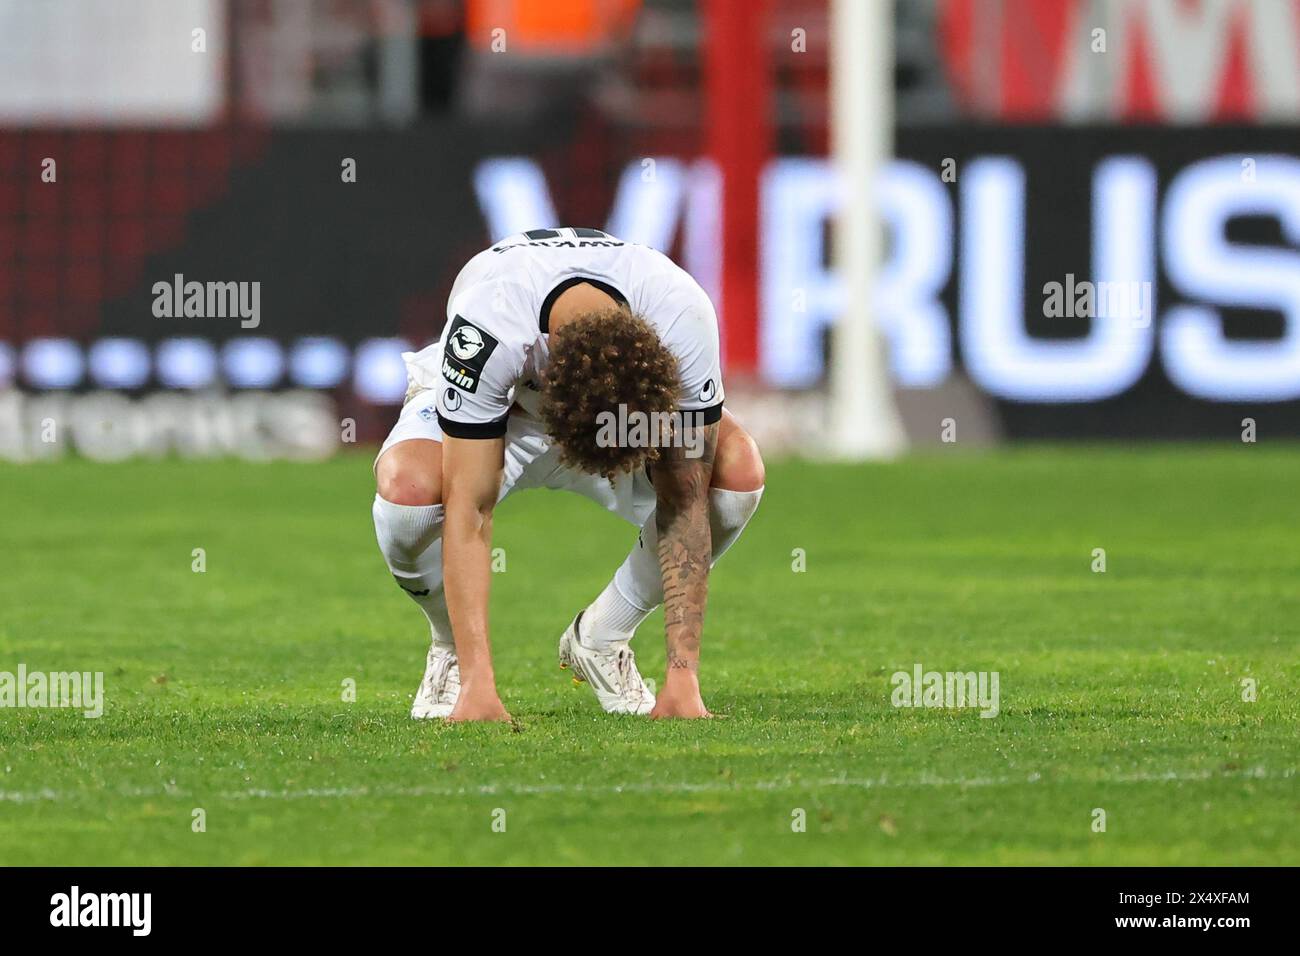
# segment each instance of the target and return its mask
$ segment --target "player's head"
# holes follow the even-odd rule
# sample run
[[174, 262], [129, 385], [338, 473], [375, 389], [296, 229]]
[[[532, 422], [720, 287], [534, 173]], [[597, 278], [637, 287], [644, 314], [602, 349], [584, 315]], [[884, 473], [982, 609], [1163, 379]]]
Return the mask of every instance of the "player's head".
[[648, 322], [621, 306], [583, 313], [553, 331], [549, 338], [550, 362], [541, 384], [541, 415], [549, 434], [559, 447], [562, 461], [583, 471], [612, 478], [658, 458], [658, 442], [649, 439], [646, 430], [630, 434], [619, 423], [642, 421], [657, 423], [668, 418], [677, 405], [678, 364]]

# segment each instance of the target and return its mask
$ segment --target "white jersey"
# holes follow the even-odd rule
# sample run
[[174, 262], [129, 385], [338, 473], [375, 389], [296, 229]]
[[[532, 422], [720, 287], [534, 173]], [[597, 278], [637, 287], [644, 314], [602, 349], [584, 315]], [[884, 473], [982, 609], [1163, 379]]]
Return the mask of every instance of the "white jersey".
[[564, 227], [531, 231], [508, 237], [472, 258], [457, 276], [447, 306], [447, 323], [439, 343], [407, 359], [413, 375], [424, 387], [438, 387], [436, 411], [443, 432], [458, 438], [499, 437], [506, 432], [506, 419], [515, 404], [536, 416], [541, 376], [549, 361], [548, 336], [551, 307], [561, 292], [583, 281], [601, 289], [647, 321], [677, 361], [679, 372], [679, 409], [703, 412], [705, 423], [719, 419], [723, 400], [717, 319], [712, 303], [697, 281], [662, 254], [646, 246], [627, 243], [594, 229]]

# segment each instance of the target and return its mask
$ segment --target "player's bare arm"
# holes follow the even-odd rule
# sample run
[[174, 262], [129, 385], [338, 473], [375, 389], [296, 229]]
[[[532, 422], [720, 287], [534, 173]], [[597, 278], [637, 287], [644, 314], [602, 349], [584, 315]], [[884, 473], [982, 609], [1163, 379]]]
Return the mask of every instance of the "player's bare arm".
[[446, 599], [461, 675], [461, 691], [449, 720], [505, 721], [510, 719], [497, 691], [491, 656], [488, 622], [492, 518], [503, 470], [504, 439], [466, 440], [448, 436], [444, 440], [443, 467], [445, 514], [443, 565]]
[[[698, 673], [712, 551], [712, 539], [708, 513], [708, 498], [718, 443], [719, 424], [702, 426], [703, 442], [685, 441], [668, 447], [654, 467], [659, 559], [663, 577], [667, 663], [666, 679], [651, 717], [710, 717], [701, 697]], [[691, 449], [702, 453], [691, 458]]]

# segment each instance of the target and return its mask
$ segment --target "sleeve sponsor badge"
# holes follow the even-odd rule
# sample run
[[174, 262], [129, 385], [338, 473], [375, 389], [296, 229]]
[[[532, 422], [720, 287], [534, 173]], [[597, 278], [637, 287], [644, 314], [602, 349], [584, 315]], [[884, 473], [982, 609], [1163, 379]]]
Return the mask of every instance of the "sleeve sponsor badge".
[[498, 344], [498, 339], [458, 315], [453, 320], [447, 336], [442, 358], [442, 374], [447, 381], [466, 392], [472, 393], [476, 392], [485, 364]]

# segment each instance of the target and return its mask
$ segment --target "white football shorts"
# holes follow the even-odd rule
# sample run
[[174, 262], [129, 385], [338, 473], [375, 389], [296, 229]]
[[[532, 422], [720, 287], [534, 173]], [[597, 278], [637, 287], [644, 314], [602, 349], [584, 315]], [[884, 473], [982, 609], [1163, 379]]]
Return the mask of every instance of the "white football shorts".
[[[515, 404], [508, 418], [505, 440], [503, 480], [498, 502], [516, 491], [533, 488], [570, 491], [588, 499], [640, 528], [655, 508], [655, 492], [643, 468], [612, 481], [560, 464], [558, 450], [548, 438], [540, 421]], [[438, 422], [436, 405], [438, 380], [428, 372], [439, 367], [436, 344], [418, 353], [404, 353], [410, 385], [408, 396], [397, 421], [378, 452], [374, 463], [391, 447], [403, 441], [421, 439], [442, 442], [443, 435]]]

